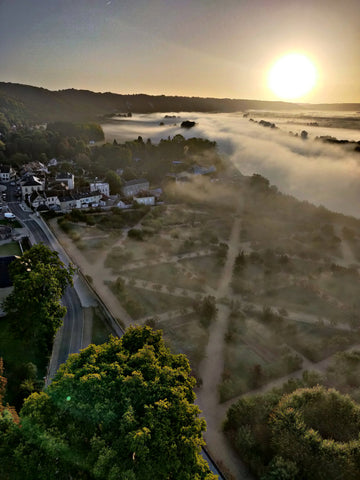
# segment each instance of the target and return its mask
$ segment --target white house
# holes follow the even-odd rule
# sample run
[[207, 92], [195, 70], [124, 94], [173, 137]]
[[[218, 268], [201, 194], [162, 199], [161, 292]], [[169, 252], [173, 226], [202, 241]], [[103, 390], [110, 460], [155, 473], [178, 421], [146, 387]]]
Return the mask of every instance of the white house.
[[34, 209], [38, 209], [42, 205], [47, 207], [50, 209], [55, 209], [60, 207], [60, 203], [58, 195], [53, 191], [34, 191], [28, 198], [29, 203]]
[[33, 191], [28, 197], [28, 201], [32, 208], [36, 209], [41, 205], [46, 205], [46, 197], [44, 192], [40, 191]]
[[118, 207], [116, 208], [125, 209], [132, 208], [132, 204], [130, 203], [126, 203], [125, 201], [121, 200], [119, 200], [114, 206]]
[[128, 197], [132, 197], [136, 195], [140, 192], [149, 190], [149, 181], [145, 179], [136, 179], [129, 181], [124, 184], [121, 189], [124, 196]]
[[143, 195], [145, 196], [136, 197], [134, 196], [133, 198], [134, 202], [135, 202], [142, 205], [147, 205], [151, 206], [155, 205], [155, 196], [151, 195]]
[[104, 195], [107, 196], [111, 195], [110, 194], [109, 183], [105, 182], [93, 182], [95, 183], [90, 183], [90, 192], [99, 191]]
[[22, 197], [24, 199], [29, 195], [30, 195], [35, 191], [39, 192], [40, 191], [44, 191], [45, 187], [45, 181], [33, 175], [27, 175], [20, 181]]
[[74, 180], [74, 174], [67, 172], [61, 172], [56, 175], [55, 180], [56, 182], [64, 184], [67, 188], [69, 190], [73, 190], [75, 185]]
[[15, 175], [15, 171], [11, 166], [7, 165], [0, 165], [0, 181], [4, 182], [8, 182], [12, 179], [13, 179]]
[[99, 204], [102, 197], [102, 193], [98, 191], [94, 192], [84, 193], [69, 193], [59, 197], [60, 206], [62, 211], [66, 211], [70, 210], [74, 208], [79, 208], [89, 207], [93, 204]]

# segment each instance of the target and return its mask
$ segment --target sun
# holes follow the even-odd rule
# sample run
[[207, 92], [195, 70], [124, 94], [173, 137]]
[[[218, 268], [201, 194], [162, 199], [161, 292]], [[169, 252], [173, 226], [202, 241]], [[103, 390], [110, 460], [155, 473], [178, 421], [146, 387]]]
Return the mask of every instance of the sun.
[[270, 70], [268, 76], [268, 86], [277, 97], [286, 100], [298, 99], [302, 97], [313, 89], [316, 83], [317, 77], [317, 72], [315, 67], [311, 60], [303, 54], [297, 53], [290, 53], [277, 60]]

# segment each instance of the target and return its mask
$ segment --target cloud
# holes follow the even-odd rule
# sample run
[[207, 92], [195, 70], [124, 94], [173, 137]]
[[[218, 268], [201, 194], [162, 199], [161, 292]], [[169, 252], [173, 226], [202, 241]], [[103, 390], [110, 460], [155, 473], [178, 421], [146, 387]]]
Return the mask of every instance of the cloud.
[[[283, 192], [292, 195], [301, 200], [307, 200], [318, 205], [323, 205], [331, 210], [360, 217], [360, 155], [346, 150], [338, 145], [331, 145], [309, 139], [305, 141], [297, 137], [290, 136], [287, 132], [262, 127], [239, 114], [214, 114], [182, 113], [178, 119], [164, 119], [162, 114], [143, 115], [116, 128], [112, 127], [112, 134], [120, 134], [119, 141], [128, 135], [128, 139], [141, 135], [144, 139], [150, 137], [153, 142], [180, 133], [187, 138], [198, 136], [217, 141], [219, 148], [242, 173], [248, 175], [259, 173], [267, 178]], [[179, 125], [183, 119], [195, 120], [197, 124], [194, 128], [187, 130], [181, 129]], [[105, 127], [105, 132], [109, 140], [116, 137], [110, 137]], [[346, 138], [347, 130], [343, 129], [343, 138]], [[299, 132], [306, 127], [298, 125]], [[166, 122], [164, 126], [158, 125], [162, 121]]]

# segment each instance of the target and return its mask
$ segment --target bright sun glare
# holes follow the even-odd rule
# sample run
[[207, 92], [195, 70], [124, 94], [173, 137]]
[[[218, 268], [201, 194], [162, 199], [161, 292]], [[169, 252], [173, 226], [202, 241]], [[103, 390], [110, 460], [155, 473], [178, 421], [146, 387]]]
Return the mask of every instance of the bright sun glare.
[[317, 73], [314, 64], [304, 55], [296, 53], [291, 53], [282, 57], [274, 64], [269, 72], [268, 79], [268, 86], [276, 96], [282, 99], [287, 100], [297, 99], [303, 96], [312, 90], [316, 83]]

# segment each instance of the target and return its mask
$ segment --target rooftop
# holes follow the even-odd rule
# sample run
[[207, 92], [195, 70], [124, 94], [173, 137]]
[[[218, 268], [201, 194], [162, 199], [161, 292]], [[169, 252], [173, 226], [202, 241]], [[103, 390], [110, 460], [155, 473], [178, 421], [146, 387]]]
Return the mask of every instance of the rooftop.
[[149, 183], [147, 179], [141, 178], [140, 179], [136, 179], [125, 182], [124, 186], [128, 186], [140, 184], [147, 183]]

